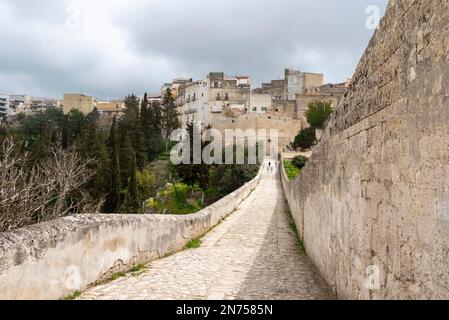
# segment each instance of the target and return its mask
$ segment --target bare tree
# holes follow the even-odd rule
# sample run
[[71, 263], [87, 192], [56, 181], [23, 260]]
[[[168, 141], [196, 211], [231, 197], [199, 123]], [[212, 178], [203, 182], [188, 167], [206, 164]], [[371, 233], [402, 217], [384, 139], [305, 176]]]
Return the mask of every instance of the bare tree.
[[91, 161], [83, 161], [77, 152], [73, 151], [68, 152], [56, 148], [51, 150], [51, 157], [46, 161], [32, 165], [30, 169], [27, 153], [22, 156], [15, 151], [16, 145], [12, 139], [6, 138], [0, 147], [0, 231], [9, 230], [22, 227], [26, 225], [43, 222], [72, 214], [85, 213], [97, 213], [103, 204], [103, 199], [93, 199], [83, 190], [83, 186], [92, 178], [92, 172], [87, 168]]

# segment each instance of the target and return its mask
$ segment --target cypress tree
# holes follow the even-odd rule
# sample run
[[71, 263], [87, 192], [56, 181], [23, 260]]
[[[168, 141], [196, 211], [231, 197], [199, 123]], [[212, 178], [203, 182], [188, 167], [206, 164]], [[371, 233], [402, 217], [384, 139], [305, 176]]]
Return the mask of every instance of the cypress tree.
[[162, 141], [162, 113], [160, 104], [154, 103], [150, 104], [148, 101], [148, 97], [146, 93], [142, 102], [141, 115], [142, 130], [144, 135], [147, 158], [149, 161], [153, 161], [157, 156], [159, 152]]
[[100, 198], [108, 195], [110, 184], [109, 174], [110, 164], [110, 160], [108, 154], [108, 149], [106, 143], [106, 137], [98, 128], [98, 123], [99, 116], [98, 112], [94, 111], [85, 118], [81, 136], [77, 139], [76, 144], [81, 155], [85, 159], [93, 159], [94, 161], [90, 167], [94, 173], [94, 175], [88, 183], [86, 187], [90, 192], [91, 195], [96, 198]]
[[136, 157], [133, 151], [131, 157], [130, 170], [131, 172], [128, 183], [125, 200], [124, 209], [127, 213], [139, 213], [141, 210], [141, 201], [139, 192], [137, 184], [137, 170]]
[[140, 117], [143, 134], [144, 138], [144, 141], [147, 157], [151, 162], [152, 159], [150, 149], [151, 151], [151, 114], [149, 109], [148, 98], [147, 93], [145, 93], [141, 104], [141, 108]]
[[130, 137], [126, 129], [122, 134], [120, 146], [120, 158], [119, 156], [121, 179], [121, 186], [127, 186], [132, 173], [132, 167], [131, 169], [132, 162], [132, 158], [135, 156], [133, 147], [131, 141]]
[[105, 205], [105, 209], [107, 213], [117, 213], [120, 211], [121, 199], [121, 179], [120, 170], [119, 151], [119, 147], [117, 139], [117, 121], [116, 117], [114, 117], [112, 126], [110, 132], [109, 141], [110, 163], [110, 183]]
[[69, 146], [68, 133], [68, 115], [65, 115], [64, 118], [63, 126], [62, 131], [62, 148], [65, 150], [67, 150]]
[[164, 99], [163, 103], [164, 111], [163, 115], [164, 135], [165, 139], [169, 139], [172, 132], [173, 131], [180, 128], [181, 124], [179, 118], [174, 97], [171, 90], [167, 89]]
[[161, 147], [163, 138], [163, 119], [162, 108], [159, 103], [154, 102], [150, 106], [147, 114], [149, 126], [148, 124], [149, 131], [148, 134], [148, 155], [150, 160], [154, 160], [159, 152], [161, 151]]
[[145, 138], [143, 133], [141, 115], [139, 111], [139, 99], [134, 95], [129, 95], [125, 100], [125, 104], [126, 108], [124, 116], [121, 122], [122, 131], [126, 130], [131, 140], [131, 143], [136, 155], [137, 166], [142, 170], [145, 166], [147, 161], [146, 152]]
[[[203, 162], [200, 164], [193, 164], [194, 158], [194, 151], [192, 146], [190, 149], [190, 164], [181, 164], [175, 167], [175, 171], [178, 177], [186, 184], [190, 186], [197, 184], [204, 190], [208, 189], [209, 183], [210, 171], [211, 167]], [[194, 142], [194, 130], [196, 130], [193, 123], [191, 123], [186, 127], [190, 137], [190, 145], [193, 146]], [[205, 147], [205, 144], [202, 140], [201, 145], [201, 151], [203, 151]]]

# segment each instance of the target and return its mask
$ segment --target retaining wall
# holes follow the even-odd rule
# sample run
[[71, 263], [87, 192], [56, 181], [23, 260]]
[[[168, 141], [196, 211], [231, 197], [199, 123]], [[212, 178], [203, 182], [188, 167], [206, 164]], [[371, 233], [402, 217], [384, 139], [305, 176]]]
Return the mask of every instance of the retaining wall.
[[390, 0], [387, 12], [359, 64], [351, 86], [336, 108], [308, 164], [297, 181], [289, 182], [283, 174], [283, 182], [287, 198], [309, 255], [323, 276], [341, 298], [366, 299], [449, 299], [449, 2], [438, 0]]
[[188, 242], [203, 235], [234, 211], [259, 183], [261, 174], [238, 190], [209, 207], [195, 214], [183, 216], [159, 215], [80, 215], [68, 217], [13, 231], [0, 234], [0, 299], [59, 299], [70, 295], [76, 291], [82, 291], [97, 281], [106, 279], [114, 273], [128, 271], [135, 265], [148, 262], [182, 250]]

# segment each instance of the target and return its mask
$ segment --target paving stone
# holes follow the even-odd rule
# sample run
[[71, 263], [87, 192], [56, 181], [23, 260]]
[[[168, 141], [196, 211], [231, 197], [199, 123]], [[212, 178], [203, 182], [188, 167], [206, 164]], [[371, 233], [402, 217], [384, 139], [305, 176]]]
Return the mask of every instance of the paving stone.
[[300, 252], [295, 235], [289, 226], [285, 200], [278, 174], [264, 176], [256, 190], [240, 205], [239, 209], [202, 239], [202, 245], [199, 249], [187, 250], [149, 264], [147, 271], [135, 277], [128, 277], [88, 290], [78, 299], [112, 300], [129, 299], [127, 300], [204, 299], [220, 300], [229, 299], [332, 299], [334, 296], [307, 256]]

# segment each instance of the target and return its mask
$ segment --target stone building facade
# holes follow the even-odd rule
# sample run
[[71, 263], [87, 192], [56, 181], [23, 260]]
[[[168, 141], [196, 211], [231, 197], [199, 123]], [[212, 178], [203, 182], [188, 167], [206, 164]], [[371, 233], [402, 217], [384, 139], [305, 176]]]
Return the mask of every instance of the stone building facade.
[[285, 75], [283, 80], [273, 80], [269, 83], [263, 83], [261, 88], [255, 90], [257, 93], [270, 94], [274, 100], [294, 101], [297, 95], [324, 85], [324, 75], [322, 74], [306, 72], [290, 69], [285, 69]]
[[274, 80], [269, 83], [263, 83], [261, 88], [255, 89], [254, 92], [260, 94], [269, 94], [272, 98], [272, 105], [268, 112], [274, 115], [287, 117], [301, 120], [305, 127], [307, 124], [304, 116], [310, 102], [321, 101], [330, 102], [334, 108], [347, 89], [349, 82], [334, 84], [324, 84], [324, 75], [319, 73], [301, 72], [297, 70], [289, 69], [285, 69], [285, 77], [281, 80]]
[[63, 110], [64, 114], [68, 114], [73, 110], [77, 110], [86, 115], [92, 112], [96, 108], [97, 104], [97, 99], [93, 97], [75, 93], [76, 94], [64, 94], [63, 103]]
[[183, 81], [174, 80], [172, 84], [167, 84], [162, 87], [162, 90], [171, 89], [173, 93], [183, 125], [193, 122], [197, 123], [203, 127], [203, 128], [213, 124], [215, 117], [222, 114], [235, 115], [242, 114], [248, 112], [250, 105], [251, 88], [250, 77], [244, 76], [229, 77], [222, 72], [210, 72], [205, 80], [191, 81], [193, 80]]
[[325, 98], [335, 104], [346, 89], [342, 90], [341, 85], [324, 85], [324, 75], [315, 73], [306, 73], [289, 69], [285, 69], [285, 79], [273, 81], [269, 84], [263, 84], [261, 88], [252, 90], [250, 77], [246, 76], [229, 77], [222, 72], [210, 72], [204, 80], [192, 81], [182, 81], [176, 80], [169, 84], [164, 84], [162, 90], [178, 88], [173, 92], [183, 127], [190, 123], [195, 123], [204, 130], [209, 125], [224, 132], [227, 129], [240, 129], [244, 130], [251, 129], [277, 129], [280, 133], [280, 143], [283, 147], [289, 145], [302, 128], [308, 125], [303, 116], [304, 107], [309, 101]]
[[345, 82], [337, 84], [328, 84], [318, 87], [311, 88], [307, 89], [301, 94], [297, 94], [295, 97], [296, 102], [295, 104], [296, 108], [295, 112], [297, 117], [300, 118], [304, 117], [308, 109], [309, 104], [315, 102], [325, 102], [330, 103], [333, 109], [335, 109], [338, 103], [341, 98], [345, 93], [350, 85], [350, 81]]

